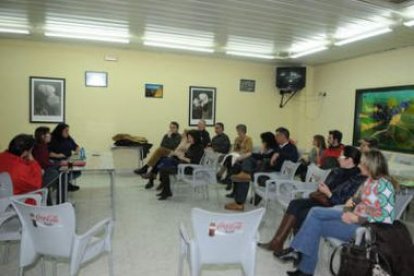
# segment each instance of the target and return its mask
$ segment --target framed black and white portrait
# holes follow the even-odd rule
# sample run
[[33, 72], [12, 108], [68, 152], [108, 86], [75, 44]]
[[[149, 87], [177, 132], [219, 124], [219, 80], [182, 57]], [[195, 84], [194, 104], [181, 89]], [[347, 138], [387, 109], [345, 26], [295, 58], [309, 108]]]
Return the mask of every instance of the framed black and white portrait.
[[30, 122], [35, 123], [57, 123], [64, 122], [65, 118], [65, 79], [61, 78], [37, 77], [30, 77]]
[[189, 126], [196, 126], [200, 119], [205, 120], [207, 126], [213, 126], [215, 123], [216, 98], [216, 88], [210, 87], [204, 87], [190, 86], [189, 95]]

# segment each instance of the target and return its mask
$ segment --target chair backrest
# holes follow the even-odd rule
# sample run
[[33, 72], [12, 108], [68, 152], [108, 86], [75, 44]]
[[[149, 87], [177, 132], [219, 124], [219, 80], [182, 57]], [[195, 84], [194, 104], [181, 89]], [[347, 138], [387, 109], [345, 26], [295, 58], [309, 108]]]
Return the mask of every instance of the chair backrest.
[[325, 181], [331, 171], [331, 169], [324, 170], [320, 168], [314, 164], [310, 164], [307, 169], [306, 177], [305, 178], [305, 182], [317, 182], [317, 183]]
[[[75, 215], [73, 207], [70, 203], [65, 203], [60, 205], [50, 206], [35, 206], [26, 204], [16, 200], [12, 200], [12, 203], [19, 217], [23, 227], [21, 246], [21, 251], [33, 251], [27, 254], [33, 253], [50, 256], [61, 257], [69, 258], [71, 254], [73, 241], [75, 233]], [[20, 261], [22, 262], [22, 257]]]
[[294, 179], [294, 177], [298, 168], [300, 165], [300, 163], [298, 161], [297, 163], [287, 160], [283, 162], [280, 172], [286, 179]]
[[10, 176], [7, 172], [4, 172], [0, 173], [0, 198], [7, 197], [9, 197], [13, 195], [13, 186], [12, 181]]
[[219, 154], [216, 153], [210, 150], [206, 150], [204, 153], [202, 160], [200, 161], [200, 165], [210, 168], [215, 169], [219, 166], [218, 165]]
[[256, 237], [259, 225], [265, 212], [264, 208], [257, 209], [246, 213], [234, 214], [213, 213], [197, 208], [192, 208], [192, 221], [195, 239], [199, 250], [200, 262], [206, 264], [223, 264], [240, 263], [248, 250], [250, 252], [252, 243], [256, 245]]
[[412, 200], [413, 199], [413, 195], [411, 194], [404, 194], [398, 193], [400, 194], [396, 194], [395, 203], [395, 219], [400, 219], [402, 216], [407, 207]]

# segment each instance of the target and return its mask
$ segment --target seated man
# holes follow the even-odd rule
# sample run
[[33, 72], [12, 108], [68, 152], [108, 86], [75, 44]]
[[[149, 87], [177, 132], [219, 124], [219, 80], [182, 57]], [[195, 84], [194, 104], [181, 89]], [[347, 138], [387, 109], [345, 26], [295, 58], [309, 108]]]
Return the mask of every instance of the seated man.
[[201, 141], [203, 145], [205, 148], [209, 145], [211, 144], [211, 140], [209, 132], [204, 128], [206, 128], [206, 124], [205, 120], [199, 120], [198, 125], [197, 123], [197, 128], [200, 133], [201, 137]]
[[163, 136], [160, 146], [154, 152], [151, 156], [147, 163], [141, 168], [134, 171], [137, 174], [144, 174], [148, 176], [153, 168], [162, 157], [168, 156], [171, 152], [175, 150], [180, 143], [181, 139], [181, 135], [178, 132], [179, 128], [179, 124], [174, 121], [169, 124], [169, 132]]
[[322, 181], [319, 185], [318, 190], [310, 194], [309, 198], [297, 199], [291, 201], [281, 222], [273, 238], [269, 243], [260, 244], [258, 245], [268, 250], [274, 251], [275, 257], [283, 253], [283, 246], [285, 241], [292, 231], [297, 232], [300, 228], [308, 213], [312, 207], [320, 206], [321, 207], [331, 207], [335, 205], [343, 204], [357, 191], [361, 184], [365, 181], [366, 177], [361, 175], [358, 166], [361, 156], [361, 154], [357, 148], [350, 146], [345, 146], [342, 154], [338, 159], [340, 167], [333, 169], [324, 183]]
[[13, 192], [15, 195], [28, 193], [36, 190], [42, 188], [42, 169], [33, 157], [32, 152], [35, 142], [35, 140], [32, 135], [20, 134], [13, 138], [9, 144], [8, 150], [0, 154], [0, 172], [8, 172], [13, 183]]
[[214, 152], [225, 154], [229, 153], [231, 145], [230, 142], [229, 138], [224, 132], [224, 127], [223, 123], [219, 122], [215, 124], [215, 130], [216, 136], [213, 137], [211, 142], [211, 146]]
[[[265, 171], [280, 171], [281, 168], [284, 161], [291, 160], [289, 161], [297, 162], [298, 158], [298, 152], [296, 146], [290, 142], [290, 132], [285, 128], [281, 127], [276, 129], [276, 133], [275, 138], [278, 145], [275, 151], [270, 158], [270, 162], [269, 166]], [[232, 176], [232, 180], [234, 184], [234, 190], [235, 202], [224, 205], [226, 209], [240, 211], [244, 210], [244, 205], [248, 192], [249, 186], [251, 179], [251, 175], [257, 171], [252, 171], [248, 173], [242, 171], [241, 173]]]
[[323, 154], [322, 154], [320, 162], [320, 167], [323, 169], [331, 169], [335, 167], [338, 167], [338, 164], [337, 160], [340, 155], [345, 145], [341, 144], [342, 139], [342, 135], [343, 136], [341, 132], [337, 130], [331, 130], [330, 132], [329, 130], [328, 141], [328, 148], [324, 150]]

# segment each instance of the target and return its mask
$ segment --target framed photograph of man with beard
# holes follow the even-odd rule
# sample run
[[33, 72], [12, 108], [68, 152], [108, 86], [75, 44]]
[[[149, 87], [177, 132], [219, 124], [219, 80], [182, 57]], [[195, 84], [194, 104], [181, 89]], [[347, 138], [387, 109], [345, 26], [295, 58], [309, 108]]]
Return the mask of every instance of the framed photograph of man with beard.
[[38, 77], [30, 77], [30, 123], [57, 123], [64, 122], [65, 118], [65, 79], [60, 78]]
[[205, 120], [207, 126], [214, 126], [215, 122], [216, 98], [216, 88], [210, 87], [204, 87], [190, 86], [189, 97], [189, 126], [196, 126], [200, 119]]

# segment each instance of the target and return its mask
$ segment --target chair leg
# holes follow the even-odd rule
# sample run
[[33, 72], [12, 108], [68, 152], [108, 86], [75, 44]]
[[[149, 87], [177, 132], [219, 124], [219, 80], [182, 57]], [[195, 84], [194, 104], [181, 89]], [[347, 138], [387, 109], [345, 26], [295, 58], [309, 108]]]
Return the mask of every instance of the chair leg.
[[113, 256], [112, 251], [111, 249], [108, 253], [108, 262], [109, 276], [114, 276], [114, 271]]
[[23, 276], [24, 274], [24, 269], [25, 268], [21, 267], [19, 269], [19, 276]]
[[55, 259], [52, 260], [53, 264], [53, 268], [51, 269], [53, 269], [52, 274], [53, 276], [57, 276], [57, 260]]
[[46, 276], [46, 272], [45, 261], [44, 257], [41, 257], [41, 275]]
[[10, 248], [10, 241], [6, 241], [4, 245], [4, 247], [2, 259], [2, 264], [6, 264], [8, 260]]

